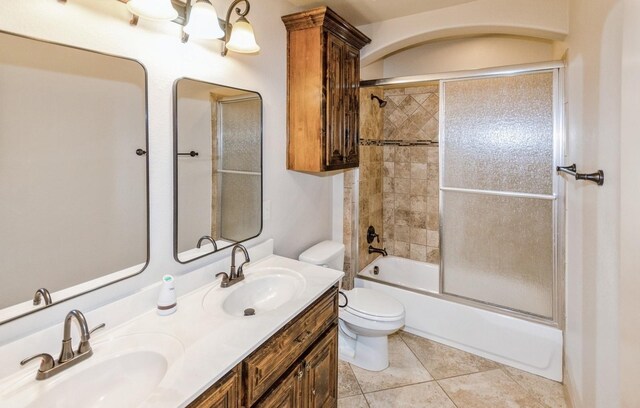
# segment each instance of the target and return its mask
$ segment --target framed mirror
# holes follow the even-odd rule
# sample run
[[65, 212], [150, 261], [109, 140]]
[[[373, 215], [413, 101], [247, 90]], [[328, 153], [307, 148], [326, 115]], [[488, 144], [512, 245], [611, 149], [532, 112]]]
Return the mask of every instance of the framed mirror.
[[258, 236], [262, 229], [262, 98], [256, 92], [185, 78], [175, 81], [174, 88], [174, 256], [179, 263], [186, 263], [203, 257], [232, 245]]
[[57, 303], [137, 274], [146, 267], [149, 257], [148, 222], [147, 105], [147, 78], [145, 68], [136, 61], [92, 51], [0, 32], [0, 218], [0, 269], [4, 278], [0, 290], [0, 324], [36, 311], [51, 304]]

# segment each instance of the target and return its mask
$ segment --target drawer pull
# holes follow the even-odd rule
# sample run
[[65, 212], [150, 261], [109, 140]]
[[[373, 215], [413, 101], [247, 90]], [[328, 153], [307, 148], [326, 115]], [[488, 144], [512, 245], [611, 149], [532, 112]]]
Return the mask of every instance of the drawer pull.
[[305, 341], [311, 334], [311, 331], [309, 330], [305, 330], [305, 332], [301, 333], [294, 341], [297, 343], [301, 343]]

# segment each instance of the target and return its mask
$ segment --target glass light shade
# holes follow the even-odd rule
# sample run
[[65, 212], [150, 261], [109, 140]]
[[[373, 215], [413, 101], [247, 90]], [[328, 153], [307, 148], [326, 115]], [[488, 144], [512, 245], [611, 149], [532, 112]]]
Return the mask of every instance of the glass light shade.
[[213, 5], [208, 0], [198, 0], [191, 8], [187, 24], [184, 28], [184, 32], [193, 38], [212, 39], [221, 39], [225, 34], [220, 26], [217, 13]]
[[261, 49], [256, 42], [254, 32], [252, 27], [248, 21], [244, 17], [240, 17], [233, 25], [229, 41], [227, 42], [226, 47], [229, 50], [240, 53], [253, 53], [257, 52]]
[[156, 21], [168, 21], [173, 20], [178, 17], [178, 13], [172, 5], [171, 0], [129, 0], [127, 3], [127, 9], [133, 14], [145, 19]]

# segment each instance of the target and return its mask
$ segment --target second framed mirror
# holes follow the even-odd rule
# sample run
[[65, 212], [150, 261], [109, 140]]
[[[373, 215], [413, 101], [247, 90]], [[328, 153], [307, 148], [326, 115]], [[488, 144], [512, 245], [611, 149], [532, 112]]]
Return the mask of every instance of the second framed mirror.
[[259, 93], [186, 78], [181, 78], [174, 83], [174, 258], [181, 263], [186, 263], [203, 257], [234, 244], [258, 236], [262, 228], [262, 100]]

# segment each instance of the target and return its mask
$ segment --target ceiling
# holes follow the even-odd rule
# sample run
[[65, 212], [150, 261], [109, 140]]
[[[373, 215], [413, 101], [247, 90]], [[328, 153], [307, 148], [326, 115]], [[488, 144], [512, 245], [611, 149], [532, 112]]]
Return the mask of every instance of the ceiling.
[[349, 22], [356, 26], [424, 12], [470, 2], [476, 0], [326, 0], [322, 1], [312, 0], [288, 0], [292, 4], [306, 9], [326, 5], [335, 11]]

